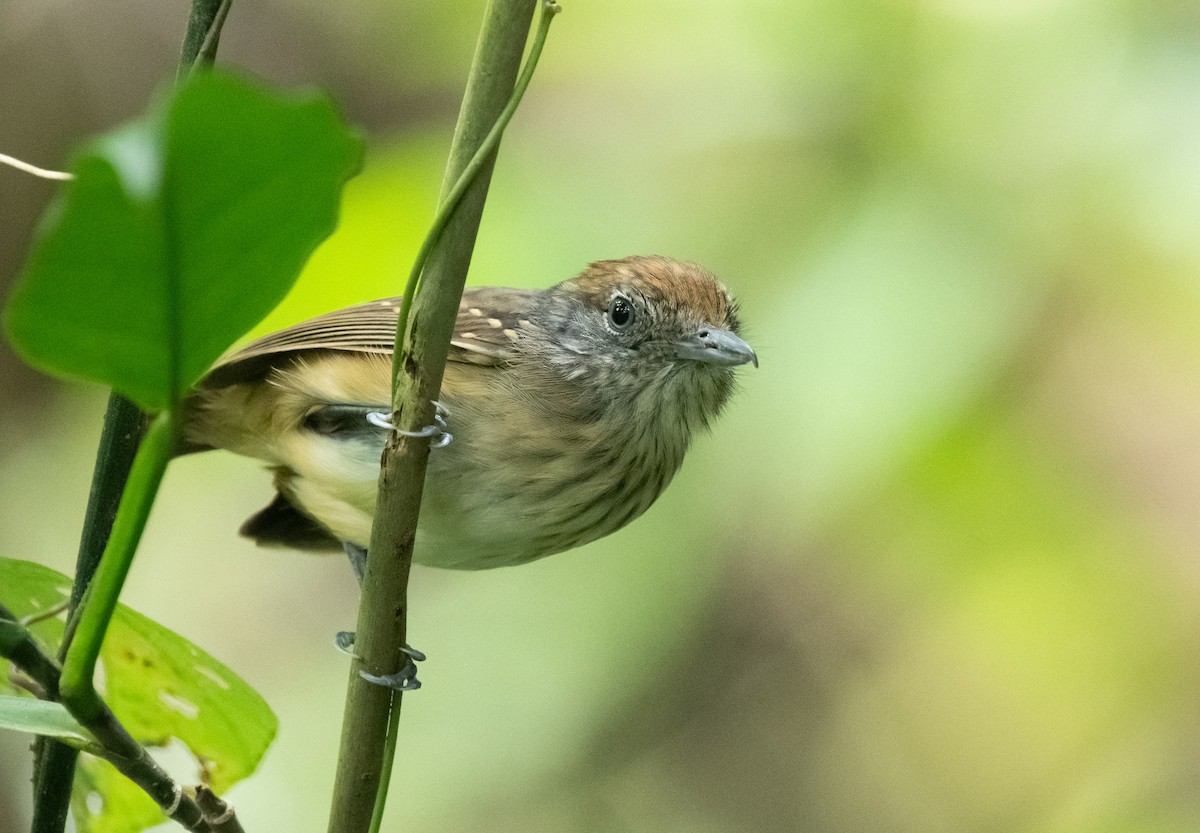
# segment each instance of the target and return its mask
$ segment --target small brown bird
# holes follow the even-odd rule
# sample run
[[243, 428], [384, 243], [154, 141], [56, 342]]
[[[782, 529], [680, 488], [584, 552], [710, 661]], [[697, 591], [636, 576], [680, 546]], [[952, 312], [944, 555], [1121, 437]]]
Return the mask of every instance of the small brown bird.
[[[623, 527], [650, 507], [678, 470], [694, 433], [707, 427], [731, 395], [735, 367], [758, 359], [740, 336], [735, 303], [723, 285], [701, 267], [659, 256], [595, 262], [577, 277], [545, 290], [482, 287], [465, 290], [439, 398], [453, 442], [431, 453], [415, 554], [418, 563], [460, 569], [480, 569], [521, 563], [587, 543]], [[186, 407], [185, 452], [220, 447], [267, 462], [275, 474], [276, 499], [244, 524], [240, 532], [262, 543], [306, 549], [335, 549], [343, 542], [365, 547], [369, 541], [385, 430], [373, 414], [390, 414], [390, 373], [399, 298], [342, 309], [262, 338], [220, 362], [200, 384]]]

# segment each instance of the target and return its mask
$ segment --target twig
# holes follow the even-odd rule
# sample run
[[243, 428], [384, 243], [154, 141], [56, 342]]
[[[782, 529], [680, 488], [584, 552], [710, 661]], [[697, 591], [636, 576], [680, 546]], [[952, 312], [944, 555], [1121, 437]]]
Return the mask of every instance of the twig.
[[[400, 694], [361, 679], [360, 670], [379, 676], [397, 672], [406, 638], [407, 583], [429, 449], [427, 442], [392, 433], [384, 450], [377, 505], [358, 620], [356, 651], [360, 658], [352, 663], [329, 829], [333, 833], [361, 833], [368, 830], [381, 791], [390, 712], [401, 707]], [[442, 239], [429, 255], [407, 333], [398, 331], [396, 344], [406, 355], [394, 380], [393, 425], [409, 432], [433, 421], [433, 401], [438, 397], [449, 343], [496, 155], [488, 154], [443, 231]], [[536, 0], [491, 0], [487, 6], [446, 170], [440, 204], [444, 204], [512, 96]]]
[[6, 154], [0, 153], [0, 163], [44, 179], [64, 181], [74, 179], [74, 175], [68, 172], [59, 171], [41, 168]]
[[[434, 222], [421, 247], [407, 284], [398, 319], [396, 343], [400, 343], [405, 332], [412, 304], [426, 260], [438, 243], [447, 224], [457, 209], [459, 202], [484, 165], [494, 161], [494, 155], [504, 131], [517, 109], [528, 87], [541, 55], [551, 23], [562, 8], [552, 0], [543, 0], [541, 16], [538, 29], [525, 64], [508, 103], [448, 194], [443, 199]], [[371, 833], [377, 833], [381, 828], [397, 743], [400, 711], [397, 693], [393, 700], [393, 708], [389, 720], [379, 785], [370, 827]], [[393, 381], [399, 379], [401, 370], [401, 351], [393, 351]]]
[[[432, 224], [415, 259], [404, 292], [398, 319], [396, 344], [400, 343], [405, 333], [419, 281], [430, 254], [438, 243], [447, 224], [457, 209], [460, 201], [484, 165], [494, 162], [494, 153], [507, 126], [524, 96], [543, 50], [550, 23], [562, 9], [557, 3], [546, 0], [542, 5], [543, 10], [540, 23], [523, 70], [503, 111], [448, 193], [444, 195]], [[393, 388], [400, 377], [402, 351], [396, 350], [393, 354]]]
[[215, 61], [216, 52], [219, 44], [220, 34], [231, 6], [233, 0], [222, 0], [214, 18], [211, 22], [198, 51], [192, 67], [193, 72], [197, 69], [211, 67]]
[[[114, 392], [110, 397], [104, 420], [82, 532], [67, 620], [73, 622], [73, 614], [93, 576], [109, 537], [119, 502], [143, 432], [144, 416], [138, 407]], [[68, 814], [77, 750], [47, 738], [38, 738], [35, 744], [34, 813], [31, 833], [62, 833]], [[68, 633], [60, 650], [60, 660], [70, 642]]]
[[[74, 612], [91, 581], [107, 542], [125, 484], [145, 426], [145, 415], [132, 403], [118, 394], [111, 393], [105, 417], [82, 535], [71, 599], [70, 615]], [[34, 815], [30, 833], [63, 833], [68, 813], [77, 751], [47, 738], [39, 738], [35, 743]], [[209, 34], [214, 28], [219, 10], [219, 0], [193, 0], [181, 53], [180, 66], [190, 68]], [[70, 644], [69, 633], [60, 649], [65, 653]]]
[[[209, 823], [208, 818], [223, 817], [222, 825], [228, 825], [233, 812], [221, 802], [219, 812], [208, 813], [174, 781], [129, 733], [101, 700], [98, 708], [79, 723], [95, 738], [96, 744], [87, 746], [87, 751], [107, 760], [151, 797], [169, 817], [189, 830], [205, 833], [218, 829], [224, 833], [233, 833], [241, 828], [225, 826], [216, 829]], [[44, 653], [30, 634], [7, 608], [0, 606], [0, 634], [0, 655], [12, 662], [37, 683], [50, 700], [57, 700], [61, 681], [61, 669], [56, 661]]]
[[176, 443], [178, 419], [172, 410], [166, 410], [154, 418], [135, 456], [106, 547], [90, 586], [87, 601], [80, 607], [76, 631], [66, 651], [61, 680], [60, 698], [75, 718], [85, 723], [100, 708], [101, 702], [94, 686], [95, 669], [101, 646], [118, 602], [118, 597], [132, 563], [137, 543], [148, 519], [153, 501]]
[[0, 604], [0, 654], [40, 686], [42, 699], [56, 699], [58, 695], [58, 664], [44, 653], [18, 618], [4, 605]]
[[[191, 7], [176, 77], [177, 82], [183, 80], [197, 64], [198, 59], [210, 64], [214, 58], [220, 30], [228, 10], [228, 0], [192, 0]], [[210, 45], [206, 54], [205, 50], [206, 41]], [[225, 14], [220, 10], [225, 6]]]
[[235, 815], [232, 807], [205, 786], [198, 786], [196, 790], [196, 801], [203, 813], [213, 833], [243, 833], [243, 830]]

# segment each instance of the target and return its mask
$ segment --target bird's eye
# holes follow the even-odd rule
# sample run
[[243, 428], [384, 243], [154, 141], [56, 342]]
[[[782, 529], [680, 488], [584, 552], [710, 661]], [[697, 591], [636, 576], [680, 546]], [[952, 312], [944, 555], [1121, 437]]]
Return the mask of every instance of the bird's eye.
[[634, 308], [632, 302], [624, 296], [618, 295], [611, 302], [608, 311], [608, 318], [613, 327], [619, 330], [622, 330], [628, 327], [634, 319]]

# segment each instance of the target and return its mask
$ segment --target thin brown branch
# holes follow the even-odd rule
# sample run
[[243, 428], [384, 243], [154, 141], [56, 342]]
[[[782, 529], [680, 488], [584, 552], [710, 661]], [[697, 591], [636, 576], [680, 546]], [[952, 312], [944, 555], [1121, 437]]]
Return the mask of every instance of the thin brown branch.
[[[369, 829], [382, 774], [390, 711], [400, 708], [400, 694], [361, 679], [360, 670], [378, 676], [396, 673], [405, 659], [400, 649], [406, 644], [407, 587], [429, 449], [427, 441], [393, 434], [384, 452], [377, 506], [358, 621], [358, 641], [347, 696], [342, 738], [329, 830], [333, 833], [363, 833]], [[413, 431], [432, 422], [451, 334], [482, 213], [494, 160], [493, 154], [468, 189], [426, 264], [421, 289], [416, 295], [410, 327], [402, 343], [406, 356], [396, 383], [393, 422], [399, 429]], [[511, 97], [537, 0], [490, 0], [486, 11], [443, 182], [443, 198], [453, 187]]]

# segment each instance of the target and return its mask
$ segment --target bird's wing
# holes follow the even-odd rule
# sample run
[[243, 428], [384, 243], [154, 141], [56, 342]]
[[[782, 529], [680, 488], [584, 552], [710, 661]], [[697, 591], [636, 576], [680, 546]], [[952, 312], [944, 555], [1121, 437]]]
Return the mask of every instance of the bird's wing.
[[[220, 387], [264, 378], [271, 370], [298, 354], [316, 351], [335, 351], [392, 354], [401, 298], [389, 298], [346, 308], [317, 317], [263, 337], [220, 360], [201, 383], [203, 387]], [[521, 329], [529, 324], [525, 317], [540, 294], [539, 290], [474, 287], [464, 291], [448, 356], [449, 361], [485, 365], [500, 365], [511, 357]]]
[[538, 290], [485, 287], [473, 287], [464, 292], [451, 342], [451, 353], [454, 361], [482, 364], [500, 364], [512, 358], [521, 332], [529, 326], [528, 315], [542, 292]]

